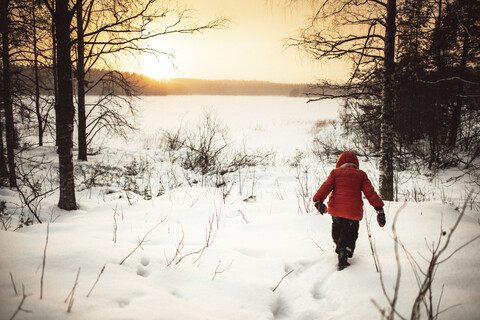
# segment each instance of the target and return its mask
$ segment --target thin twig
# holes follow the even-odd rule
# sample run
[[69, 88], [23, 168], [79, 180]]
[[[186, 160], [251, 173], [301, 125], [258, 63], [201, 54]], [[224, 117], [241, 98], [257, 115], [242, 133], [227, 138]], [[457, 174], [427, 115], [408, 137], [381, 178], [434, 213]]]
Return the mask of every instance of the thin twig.
[[188, 253], [182, 256], [177, 260], [176, 265], [178, 265], [184, 259], [189, 256], [194, 255], [198, 255], [197, 259], [193, 262], [194, 264], [198, 262], [201, 258], [206, 249], [211, 246], [214, 240], [216, 233], [214, 230], [213, 225], [216, 220], [217, 222], [217, 227], [218, 225], [218, 220], [220, 219], [218, 215], [217, 216], [215, 212], [212, 215], [212, 217], [208, 219], [209, 223], [209, 227], [205, 231], [205, 244], [203, 247], [196, 251]]
[[31, 295], [32, 294], [26, 295], [25, 292], [24, 286], [22, 283], [22, 294], [23, 296], [21, 301], [17, 308], [17, 309], [10, 319], [11, 320], [13, 320], [18, 313], [19, 312], [21, 311], [29, 313], [32, 311], [28, 310], [22, 309], [22, 306], [27, 297]]
[[[436, 246], [434, 242], [431, 249], [432, 257], [429, 263], [427, 270], [421, 272], [424, 274], [425, 278], [420, 286], [420, 289], [412, 308], [411, 319], [419, 319], [420, 315], [420, 305], [424, 300], [427, 293], [431, 294], [432, 286], [438, 266], [445, 262], [461, 249], [476, 240], [478, 236], [469, 241], [455, 250], [448, 256], [442, 260], [440, 260], [440, 256], [446, 251], [452, 237], [464, 215], [466, 207], [472, 193], [470, 192], [454, 225], [449, 232], [443, 245], [441, 247], [441, 239], [443, 234], [442, 227]], [[433, 315], [433, 308], [431, 307], [433, 304], [430, 297], [429, 304], [425, 306], [428, 314], [431, 318]], [[437, 315], [438, 317], [439, 304], [437, 307]]]
[[98, 282], [105, 269], [106, 265], [104, 265], [101, 270], [97, 278], [92, 287], [86, 296], [88, 298], [91, 293]]
[[249, 224], [249, 222], [244, 213], [240, 210], [238, 210], [238, 213], [240, 213], [243, 219], [246, 223], [247, 224]]
[[365, 222], [367, 230], [368, 239], [370, 246], [376, 270], [377, 274], [379, 272], [379, 268], [378, 266], [376, 254], [374, 248], [372, 236], [370, 226], [370, 221], [367, 221], [367, 219], [365, 219]]
[[120, 265], [122, 265], [128, 257], [130, 257], [142, 244], [145, 240], [145, 239], [150, 232], [151, 232], [166, 220], [164, 219], [161, 221], [147, 232], [143, 237], [142, 239], [136, 247], [120, 262]]
[[325, 252], [325, 251], [312, 236], [309, 235], [310, 240], [323, 252]]
[[9, 272], [13, 287], [15, 293], [18, 297], [18, 294], [15, 283], [13, 277], [12, 273], [10, 272]]
[[184, 247], [184, 241], [185, 235], [183, 227], [183, 225], [178, 221], [179, 224], [181, 229], [182, 235], [182, 236], [176, 248], [175, 254], [173, 258], [169, 261], [168, 262], [168, 258], [166, 257], [165, 250], [164, 252], [167, 263], [167, 266], [170, 266], [177, 258], [180, 254], [182, 250]]
[[82, 268], [79, 268], [77, 274], [75, 282], [73, 287], [71, 291], [65, 300], [64, 303], [66, 303], [69, 298], [69, 303], [68, 305], [67, 312], [70, 313], [73, 305], [74, 299], [75, 290], [78, 283], [79, 276], [81, 269]]
[[293, 269], [287, 273], [282, 277], [278, 283], [272, 290], [274, 293], [276, 290], [280, 285], [284, 279], [285, 278], [289, 275], [295, 270]]
[[216, 277], [217, 275], [222, 273], [229, 269], [233, 263], [234, 261], [234, 259], [233, 258], [229, 265], [225, 268], [221, 270], [219, 270], [221, 264], [221, 260], [219, 260], [218, 264], [215, 270], [214, 277], [213, 275], [212, 282]]
[[43, 297], [43, 282], [45, 269], [46, 259], [46, 254], [48, 242], [49, 236], [49, 222], [47, 225], [47, 232], [45, 245], [44, 250], [43, 261], [42, 265], [41, 282], [40, 295], [40, 299], [44, 298]]
[[113, 229], [113, 241], [116, 245], [117, 236], [117, 232], [118, 228], [116, 219], [117, 211], [117, 205], [114, 210], [113, 218], [114, 222]]
[[406, 318], [399, 314], [396, 308], [396, 303], [398, 298], [398, 294], [400, 286], [401, 272], [401, 264], [398, 250], [398, 246], [400, 243], [396, 231], [396, 222], [398, 217], [400, 213], [406, 206], [408, 202], [404, 202], [402, 206], [398, 209], [395, 215], [392, 225], [392, 229], [394, 244], [394, 250], [396, 262], [397, 270], [396, 279], [394, 289], [393, 298], [388, 294], [385, 286], [385, 282], [384, 277], [381, 266], [380, 261], [378, 261], [379, 275], [382, 291], [384, 295], [388, 302], [390, 308], [388, 316], [387, 314], [387, 310], [379, 308], [378, 304], [374, 300], [373, 302], [377, 307], [382, 314], [382, 318], [393, 319], [395, 315], [404, 320]]

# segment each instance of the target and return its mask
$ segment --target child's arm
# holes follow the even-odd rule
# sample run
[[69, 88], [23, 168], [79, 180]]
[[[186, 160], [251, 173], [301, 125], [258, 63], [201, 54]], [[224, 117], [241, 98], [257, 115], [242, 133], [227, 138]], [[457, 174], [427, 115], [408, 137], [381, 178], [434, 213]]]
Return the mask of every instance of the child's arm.
[[384, 203], [380, 197], [379, 197], [370, 181], [367, 175], [365, 174], [362, 187], [362, 191], [371, 205], [374, 207], [383, 207]]
[[328, 194], [332, 191], [335, 184], [335, 178], [332, 170], [327, 179], [316, 192], [312, 200], [315, 202], [317, 201], [322, 202], [327, 198]]
[[377, 221], [380, 227], [384, 227], [385, 223], [386, 225], [386, 221], [385, 214], [383, 208], [384, 204], [381, 198], [379, 197], [370, 181], [367, 176], [366, 173], [363, 181], [362, 190], [370, 204], [374, 207], [377, 213]]

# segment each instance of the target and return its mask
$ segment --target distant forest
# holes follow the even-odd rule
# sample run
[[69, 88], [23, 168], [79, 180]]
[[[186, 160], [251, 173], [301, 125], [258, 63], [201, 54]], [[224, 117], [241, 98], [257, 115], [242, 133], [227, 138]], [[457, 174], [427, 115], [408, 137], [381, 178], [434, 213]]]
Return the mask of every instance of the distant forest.
[[[305, 96], [309, 86], [305, 84], [288, 84], [263, 81], [220, 80], [209, 80], [180, 78], [161, 81], [142, 75], [127, 73], [122, 73], [123, 75], [135, 89], [136, 93], [140, 95], [227, 95], [278, 96], [290, 96], [292, 97]], [[94, 81], [99, 78], [104, 72], [100, 70], [95, 70], [89, 73], [89, 81]], [[89, 94], [100, 94], [96, 90], [92, 90]]]
[[138, 76], [137, 86], [143, 95], [239, 95], [262, 96], [287, 96], [294, 97], [305, 96], [308, 89], [308, 85], [302, 84], [287, 84], [262, 81], [219, 80], [183, 79], [184, 78], [161, 81], [142, 76]]
[[[261, 81], [221, 80], [210, 80], [181, 78], [162, 81], [150, 78], [146, 76], [133, 73], [114, 71], [115, 75], [107, 77], [117, 79], [113, 81], [108, 81], [111, 92], [121, 95], [125, 92], [125, 84], [127, 83], [130, 90], [136, 95], [158, 95], [162, 96], [169, 95], [240, 95], [263, 96], [283, 96], [296, 97], [305, 96], [307, 91], [312, 90], [311, 86], [307, 84], [290, 84]], [[102, 77], [105, 81], [105, 75], [113, 73], [110, 71], [92, 69], [86, 74], [85, 83], [87, 95], [101, 95], [105, 87], [101, 85], [95, 85]], [[16, 66], [14, 76], [33, 78], [33, 69]], [[53, 79], [51, 68], [44, 68], [40, 72], [42, 83], [53, 83]], [[47, 90], [41, 90], [44, 95], [52, 94]], [[76, 86], [75, 80], [72, 85]], [[45, 89], [50, 86], [44, 86]]]

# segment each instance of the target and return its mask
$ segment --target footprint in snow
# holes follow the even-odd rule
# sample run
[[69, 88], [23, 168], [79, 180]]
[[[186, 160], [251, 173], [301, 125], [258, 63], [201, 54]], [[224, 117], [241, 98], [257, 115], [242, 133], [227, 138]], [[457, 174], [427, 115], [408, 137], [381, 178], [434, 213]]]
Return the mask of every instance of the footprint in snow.
[[150, 261], [150, 259], [148, 257], [144, 256], [140, 259], [142, 260], [140, 261], [142, 265], [146, 267], [147, 266], [149, 265]]
[[120, 298], [115, 301], [118, 303], [119, 307], [123, 308], [129, 305], [130, 304], [130, 300], [126, 298]]
[[318, 260], [312, 260], [302, 259], [304, 260], [299, 260], [290, 265], [290, 263], [285, 265], [283, 270], [287, 273], [291, 272], [293, 269], [293, 275], [298, 276], [307, 271], [319, 262]]
[[137, 275], [139, 275], [143, 277], [148, 277], [150, 274], [150, 272], [147, 267], [150, 263], [150, 259], [149, 258], [144, 256], [144, 257], [141, 258], [140, 263], [137, 268]]
[[310, 294], [311, 292], [313, 298], [317, 300], [323, 299], [325, 296], [323, 292], [323, 288], [326, 281], [336, 272], [337, 268], [329, 266], [329, 267], [325, 268], [322, 275], [320, 276], [318, 281], [314, 282], [314, 284], [310, 291]]
[[289, 313], [288, 307], [287, 303], [285, 299], [281, 297], [276, 297], [271, 306], [271, 311], [273, 315], [274, 319], [288, 319]]
[[322, 283], [320, 282], [316, 282], [312, 288], [310, 292], [315, 300], [321, 300], [324, 296], [322, 292], [321, 287]]

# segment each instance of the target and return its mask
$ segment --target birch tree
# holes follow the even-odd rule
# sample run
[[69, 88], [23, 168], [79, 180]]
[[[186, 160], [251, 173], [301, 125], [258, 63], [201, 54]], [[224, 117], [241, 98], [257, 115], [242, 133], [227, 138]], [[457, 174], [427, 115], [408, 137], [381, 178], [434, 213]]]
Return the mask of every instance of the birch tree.
[[[317, 60], [336, 59], [344, 59], [352, 62], [352, 71], [349, 80], [344, 84], [329, 86], [340, 90], [341, 93], [327, 94], [323, 92], [314, 95], [311, 101], [322, 99], [340, 97], [347, 99], [362, 99], [374, 97], [381, 103], [380, 176], [380, 194], [383, 200], [393, 200], [393, 153], [394, 149], [393, 114], [395, 103], [394, 87], [397, 7], [397, 0], [340, 0], [334, 1], [324, 0], [312, 1], [316, 6], [316, 10], [310, 20], [307, 28], [303, 29], [299, 37], [290, 39], [288, 45], [298, 47]], [[381, 88], [381, 95], [376, 94], [369, 86], [376, 86]], [[303, 0], [290, 0], [289, 3], [295, 3]]]

